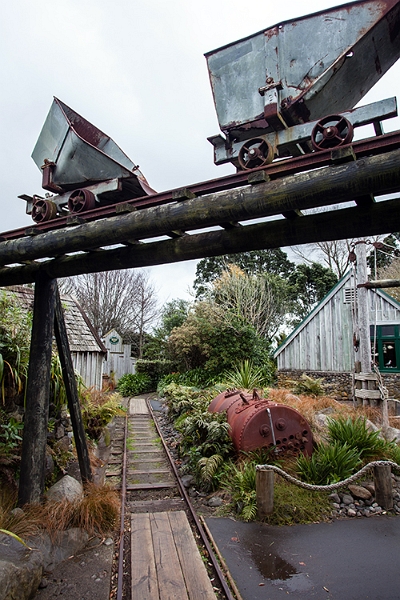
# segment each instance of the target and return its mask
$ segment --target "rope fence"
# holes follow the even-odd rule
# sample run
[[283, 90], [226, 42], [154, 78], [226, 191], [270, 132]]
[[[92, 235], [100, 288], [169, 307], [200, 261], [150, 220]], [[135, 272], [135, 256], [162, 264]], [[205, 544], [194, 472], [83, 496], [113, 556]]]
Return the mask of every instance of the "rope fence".
[[355, 481], [367, 472], [374, 467], [385, 466], [390, 466], [391, 468], [400, 472], [400, 465], [391, 461], [372, 461], [363, 467], [356, 473], [344, 480], [333, 484], [325, 485], [315, 485], [306, 483], [290, 475], [280, 468], [272, 465], [256, 465], [256, 471], [263, 471], [272, 470], [293, 484], [308, 490], [321, 491], [333, 491], [345, 486]]

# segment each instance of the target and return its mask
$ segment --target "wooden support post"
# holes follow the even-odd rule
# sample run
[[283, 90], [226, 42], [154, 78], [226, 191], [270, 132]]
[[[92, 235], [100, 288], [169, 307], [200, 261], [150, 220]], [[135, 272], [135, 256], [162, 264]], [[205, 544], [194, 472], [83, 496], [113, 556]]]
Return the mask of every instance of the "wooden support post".
[[[371, 352], [370, 329], [369, 317], [370, 309], [368, 297], [368, 290], [364, 287], [357, 287], [357, 295], [355, 300], [357, 307], [356, 313], [357, 317], [356, 329], [355, 334], [358, 339], [359, 344], [355, 359], [360, 361], [361, 373], [367, 374], [371, 373]], [[355, 246], [355, 251], [357, 258], [357, 262], [356, 281], [357, 285], [368, 280], [367, 269], [366, 246], [366, 241], [359, 241]], [[376, 387], [374, 382], [367, 379], [363, 379], [361, 387], [365, 392], [362, 401], [364, 406], [376, 406], [377, 402], [373, 393], [368, 395], [367, 390], [375, 391]]]
[[45, 466], [47, 435], [50, 383], [52, 343], [54, 317], [55, 297], [57, 282], [42, 273], [37, 278], [35, 283], [34, 308], [27, 385], [25, 417], [22, 450], [18, 505], [39, 503], [44, 490], [45, 476]]
[[262, 518], [272, 513], [273, 512], [274, 496], [274, 471], [270, 469], [263, 469], [261, 470], [257, 470], [256, 475], [256, 496], [258, 517]]
[[374, 467], [375, 500], [383, 509], [389, 510], [393, 508], [392, 478], [391, 475], [391, 465], [380, 465]]
[[70, 350], [62, 307], [58, 288], [56, 292], [54, 325], [58, 351], [60, 359], [67, 398], [74, 436], [81, 476], [84, 483], [93, 480], [86, 438], [82, 418], [79, 402], [79, 398]]

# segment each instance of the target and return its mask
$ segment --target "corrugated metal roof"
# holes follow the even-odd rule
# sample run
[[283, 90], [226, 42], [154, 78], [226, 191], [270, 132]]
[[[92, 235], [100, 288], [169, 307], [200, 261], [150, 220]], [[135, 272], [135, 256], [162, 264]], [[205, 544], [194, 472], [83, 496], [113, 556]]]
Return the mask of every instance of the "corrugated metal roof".
[[[87, 316], [75, 299], [70, 296], [62, 295], [61, 300], [64, 311], [64, 316], [70, 348], [71, 352], [87, 352], [106, 353], [106, 348], [92, 326]], [[8, 294], [13, 294], [18, 302], [27, 310], [33, 311], [34, 292], [34, 288], [19, 286], [14, 286], [6, 288], [1, 288]]]

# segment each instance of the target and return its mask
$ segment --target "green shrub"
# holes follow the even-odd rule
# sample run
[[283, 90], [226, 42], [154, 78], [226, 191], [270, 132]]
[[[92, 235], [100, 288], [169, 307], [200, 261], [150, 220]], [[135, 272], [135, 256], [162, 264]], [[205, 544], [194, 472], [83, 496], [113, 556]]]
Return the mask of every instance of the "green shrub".
[[380, 431], [370, 431], [367, 426], [367, 420], [363, 417], [358, 417], [353, 420], [349, 417], [340, 416], [336, 419], [328, 419], [328, 439], [332, 442], [337, 442], [348, 446], [356, 450], [359, 454], [362, 460], [367, 461], [382, 454], [383, 450], [386, 445], [385, 441], [379, 437]]
[[98, 439], [106, 426], [114, 417], [123, 413], [121, 405], [121, 397], [119, 393], [115, 393], [107, 395], [97, 390], [91, 388], [80, 392], [81, 396], [81, 404], [82, 416], [85, 430], [90, 438], [96, 440]]
[[168, 360], [147, 360], [141, 359], [136, 362], [136, 374], [144, 375], [148, 376], [152, 383], [155, 390], [160, 379], [172, 372], [173, 367], [173, 363]]
[[336, 441], [331, 444], [318, 444], [311, 457], [308, 457], [302, 454], [297, 458], [297, 472], [301, 479], [309, 483], [317, 485], [325, 485], [339, 482], [352, 475], [361, 465], [360, 454], [356, 449], [351, 447], [346, 443]]
[[242, 461], [237, 464], [229, 464], [225, 470], [223, 487], [230, 493], [235, 510], [241, 517], [245, 521], [251, 521], [255, 519], [257, 514], [256, 491], [256, 470], [254, 461]]
[[141, 373], [134, 374], [126, 374], [122, 376], [119, 380], [117, 385], [117, 389], [123, 397], [137, 396], [138, 395], [149, 392], [153, 389], [152, 381], [148, 375]]
[[295, 394], [303, 394], [307, 395], [316, 396], [323, 395], [325, 392], [322, 384], [323, 378], [315, 378], [310, 377], [303, 373], [301, 377], [298, 381], [292, 383], [295, 383], [293, 390]]

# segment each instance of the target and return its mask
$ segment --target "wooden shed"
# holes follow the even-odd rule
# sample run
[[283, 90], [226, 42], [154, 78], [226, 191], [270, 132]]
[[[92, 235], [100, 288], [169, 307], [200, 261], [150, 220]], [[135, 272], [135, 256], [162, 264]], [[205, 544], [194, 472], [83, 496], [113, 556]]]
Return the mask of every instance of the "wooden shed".
[[104, 362], [103, 369], [104, 375], [111, 379], [113, 379], [116, 384], [123, 374], [131, 374], [135, 373], [135, 369], [136, 359], [131, 356], [131, 344], [124, 344], [122, 337], [116, 329], [111, 329], [102, 339], [104, 345], [107, 350], [107, 356]]
[[[343, 383], [346, 379], [340, 378], [340, 374], [350, 375], [354, 370], [354, 366], [357, 355], [353, 343], [353, 333], [357, 321], [355, 301], [357, 290], [350, 270], [326, 296], [294, 330], [277, 349], [274, 354], [277, 361], [278, 378], [282, 384], [286, 378], [295, 379], [304, 372], [311, 376], [323, 377], [332, 382], [339, 381]], [[393, 374], [393, 382], [400, 379], [400, 360], [400, 304], [381, 289], [369, 289], [368, 293], [369, 307], [369, 318], [372, 349], [376, 363], [382, 373]]]
[[[100, 390], [102, 386], [103, 361], [107, 353], [106, 348], [94, 329], [87, 316], [76, 300], [70, 296], [65, 295], [61, 295], [61, 300], [64, 311], [64, 316], [74, 369], [82, 377], [84, 384], [88, 387], [95, 387]], [[34, 291], [31, 287], [15, 286], [2, 289], [8, 294], [13, 294], [16, 300], [22, 306], [28, 310], [33, 310]]]

